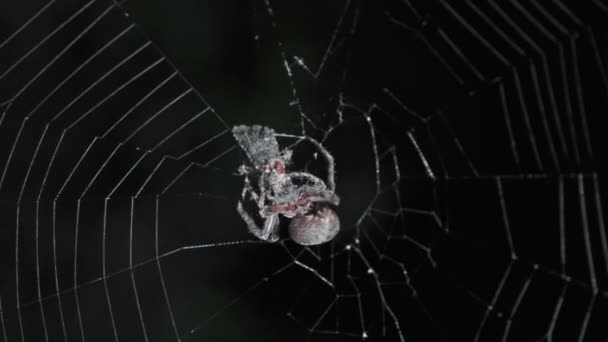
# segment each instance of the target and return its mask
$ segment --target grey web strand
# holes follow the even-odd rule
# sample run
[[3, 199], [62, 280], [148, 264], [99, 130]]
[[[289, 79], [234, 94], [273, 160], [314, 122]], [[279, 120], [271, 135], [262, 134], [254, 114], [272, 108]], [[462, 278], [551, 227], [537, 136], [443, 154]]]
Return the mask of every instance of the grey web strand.
[[[508, 175], [501, 175], [497, 176], [497, 181], [499, 178], [512, 179], [526, 179], [551, 178], [550, 175], [542, 173], [543, 174], [521, 174], [519, 175], [515, 174], [510, 176]], [[576, 173], [572, 173], [570, 174], [562, 174], [561, 176], [568, 178], [573, 178], [592, 177], [596, 180], [597, 176], [595, 173], [588, 174]], [[480, 177], [448, 177], [451, 179], [459, 178], [479, 179], [491, 178], [495, 176], [485, 176]], [[590, 304], [586, 312], [585, 317], [585, 322], [588, 321], [590, 314], [592, 306]], [[517, 155], [517, 151], [515, 145], [515, 141], [512, 137], [511, 141], [513, 142], [512, 146], [514, 155]], [[576, 79], [576, 85], [578, 85], [577, 89], [579, 89], [579, 95], [580, 93], [580, 79]], [[583, 338], [585, 329], [584, 326], [581, 330], [581, 333], [580, 337]], [[581, 117], [582, 121], [585, 117], [585, 111], [582, 110], [581, 113], [582, 113]], [[563, 296], [558, 297], [558, 305], [563, 300]], [[595, 56], [598, 56], [597, 51], [594, 46], [593, 51]], [[600, 221], [603, 222], [601, 218], [601, 211], [602, 210], [598, 209], [598, 215], [600, 215]], [[523, 293], [526, 291], [522, 291], [519, 296], [520, 300], [523, 298]], [[600, 224], [600, 234], [602, 234], [603, 224]], [[589, 245], [587, 249], [588, 255], [591, 251]], [[532, 131], [529, 131], [529, 136], [533, 137]], [[584, 287], [584, 282], [577, 282]], [[603, 65], [600, 63], [597, 64], [603, 69]], [[555, 322], [555, 318], [551, 323], [552, 327]], [[505, 333], [505, 336], [508, 336], [508, 328]], [[575, 151], [578, 151], [578, 146], [577, 148], [575, 142]], [[576, 71], [574, 76], [578, 75], [578, 71]], [[602, 241], [602, 245], [604, 246], [606, 242]], [[513, 307], [514, 311], [512, 313], [513, 316], [516, 311]], [[546, 272], [552, 273], [551, 269]], [[582, 201], [581, 206], [585, 207]], [[500, 91], [505, 91], [502, 87]], [[587, 124], [583, 124], [584, 129]], [[590, 273], [593, 277], [594, 272]], [[549, 95], [550, 99], [552, 97], [550, 93]], [[583, 216], [582, 219], [585, 220], [585, 216]], [[559, 276], [559, 274], [554, 274], [555, 276]], [[519, 85], [519, 81], [515, 84]], [[509, 231], [507, 225], [507, 233]], [[579, 102], [580, 105], [582, 105], [582, 102]], [[585, 230], [585, 234], [588, 235], [588, 234]], [[596, 196], [598, 193], [596, 189]], [[505, 199], [501, 197], [502, 201]], [[594, 41], [592, 38], [592, 42]], [[578, 63], [574, 63], [575, 65]], [[580, 100], [582, 101], [582, 97]], [[593, 285], [593, 278], [592, 283]], [[589, 302], [592, 303], [593, 301]], [[566, 92], [569, 93], [569, 91]], [[504, 96], [503, 99], [504, 102]], [[588, 136], [588, 134], [585, 135]], [[539, 160], [539, 158], [536, 159]]]
[[[558, 137], [562, 147], [561, 150], [567, 153], [563, 138], [564, 134], [561, 128], [562, 122], [556, 117], [557, 113], [551, 80], [548, 75], [548, 60], [545, 53], [531, 37], [518, 26], [505, 12], [502, 8], [492, 1], [490, 4], [497, 14], [501, 16], [510, 27], [515, 30], [520, 37], [532, 47], [532, 53], [527, 52], [517, 45], [496, 25], [492, 25], [494, 31], [512, 48], [525, 58], [519, 63], [510, 62], [510, 68], [516, 69], [521, 67], [522, 63], [533, 63], [534, 54], [540, 56], [542, 67], [541, 75], [549, 85], [547, 94], [551, 105], [551, 109], [550, 113], [553, 113], [553, 121], [557, 128]], [[524, 11], [524, 15], [539, 31], [542, 34], [555, 43], [559, 50], [560, 54], [560, 69], [562, 84], [567, 95], [566, 99], [570, 102], [571, 93], [569, 83], [565, 79], [564, 53], [563, 42], [557, 39], [543, 26], [539, 22], [520, 6], [518, 6], [517, 11]], [[606, 85], [606, 80], [603, 63], [599, 62], [596, 42], [593, 35], [593, 31], [581, 24], [580, 19], [575, 16], [564, 4], [556, 0], [554, 2], [562, 13], [563, 13], [585, 32], [591, 41], [593, 53], [596, 57], [596, 61], [601, 72], [602, 80]], [[533, 5], [550, 21], [561, 34], [568, 37], [573, 41], [573, 37], [579, 33], [576, 32], [568, 33], [552, 14], [535, 2]], [[587, 150], [590, 151], [590, 146], [586, 121], [586, 114], [584, 110], [580, 110], [580, 117]], [[576, 65], [574, 62], [574, 72], [575, 82], [579, 106], [583, 108], [583, 99], [580, 95], [580, 79]], [[482, 10], [471, 3], [467, 1], [467, 5], [480, 17], [485, 21], [489, 20], [487, 15]], [[577, 155], [579, 150], [576, 139], [576, 132], [572, 131], [570, 132], [573, 142], [573, 149]], [[452, 11], [448, 10], [452, 15], [456, 14], [465, 23], [468, 28], [473, 26], [469, 23], [452, 8]], [[423, 19], [408, 0], [405, 2], [421, 21]], [[566, 110], [571, 123], [572, 117], [570, 107], [566, 105]], [[499, 81], [504, 77], [500, 75], [491, 79], [493, 83]], [[472, 35], [479, 41], [481, 37], [482, 40], [489, 41], [481, 35]], [[571, 48], [574, 54], [573, 59], [576, 61], [575, 49]], [[554, 164], [558, 166], [556, 158], [553, 158]], [[422, 38], [426, 43], [429, 39], [422, 36]], [[493, 51], [490, 49], [495, 55], [499, 51]], [[479, 90], [474, 90], [470, 93], [475, 93]], [[547, 127], [547, 122], [545, 119], [545, 127]], [[542, 96], [539, 92], [536, 96]], [[492, 48], [486, 45], [485, 48]], [[551, 133], [548, 138], [552, 138]]]
[[[45, 174], [45, 180], [49, 173], [50, 169], [51, 166], [55, 156], [59, 150], [59, 148], [63, 139], [62, 139], [65, 135], [73, 126], [71, 126], [66, 129], [63, 130], [61, 135], [58, 144], [57, 144], [49, 165]], [[65, 187], [66, 186], [77, 167], [80, 165], [80, 161], [82, 161], [84, 157], [93, 145], [96, 140], [97, 139], [93, 139], [91, 145], [87, 148], [85, 152], [82, 156], [74, 169], [70, 174], [63, 186], [62, 186], [58, 195], [55, 199], [56, 200], [60, 197], [60, 193]], [[41, 310], [43, 327], [46, 330], [45, 318], [44, 309], [42, 306], [45, 300], [43, 300], [40, 296], [40, 287], [39, 270], [38, 273], [38, 282], [37, 280], [38, 286], [39, 298], [35, 301], [41, 306]], [[23, 340], [25, 335], [23, 333], [23, 328], [21, 316], [20, 311], [21, 313], [21, 306], [22, 308], [21, 300], [19, 299], [18, 302], [17, 306], [18, 316], [19, 325], [21, 333], [21, 339]], [[17, 256], [16, 262], [17, 270], [16, 274], [17, 276], [16, 289], [17, 287], [17, 299], [20, 298], [19, 294], [19, 287], [20, 289], [18, 276], [19, 274], [19, 250], [17, 248], [16, 252]], [[79, 307], [78, 298], [76, 298], [77, 302], [78, 314], [78, 319], [81, 332], [81, 336], [83, 334], [82, 321]], [[38, 147], [40, 147], [40, 145], [45, 138], [45, 134], [47, 131], [50, 125], [46, 125], [45, 128], [44, 132], [38, 141]], [[65, 327], [64, 329], [65, 324], [63, 319], [63, 315], [62, 311], [60, 312], [61, 324], [64, 335], [65, 337]], [[29, 172], [28, 172], [23, 180], [22, 190], [23, 189], [24, 189], [27, 182], [29, 178]], [[31, 161], [29, 170], [31, 170], [31, 166], [34, 162], [36, 158], [36, 153], [35, 153]], [[17, 209], [17, 228], [20, 224], [19, 223], [19, 206]], [[96, 177], [95, 176], [87, 188], [82, 195], [81, 198], [86, 194], [86, 190], [89, 188]], [[41, 196], [44, 189], [44, 181], [43, 183], [43, 187], [42, 185], [41, 190], [38, 197], [40, 199]], [[68, 80], [66, 79], [65, 78], [55, 90], [59, 88], [63, 84]], [[54, 266], [55, 270], [57, 270], [56, 257], [52, 259], [54, 259]], [[74, 250], [76, 254], [77, 252], [77, 243], [78, 239], [76, 236], [76, 244]], [[85, 63], [80, 65], [79, 68], [83, 67], [86, 63], [87, 63], [92, 59], [88, 59]], [[75, 285], [76, 284], [78, 283], [77, 279], [77, 275], [75, 273], [74, 277], [75, 281]], [[80, 69], [77, 68], [68, 78], [72, 76], [76, 72]], [[57, 239], [53, 238], [53, 246], [56, 246], [56, 240]], [[55, 273], [55, 282], [57, 285], [57, 271]], [[40, 261], [38, 261], [37, 264], [37, 269], [39, 269], [40, 265]], [[116, 39], [120, 37], [120, 35], [115, 38], [115, 39], [111, 41], [111, 43], [115, 41]], [[110, 298], [109, 297], [109, 296], [106, 289], [106, 297]], [[48, 333], [45, 332], [45, 335], [48, 340]], [[117, 186], [120, 185], [120, 182], [125, 179], [124, 178], [124, 176], [119, 183]], [[36, 247], [38, 244], [38, 239], [36, 239]], [[59, 54], [55, 59], [55, 60], [61, 56]], [[36, 220], [38, 221], [38, 213], [36, 216]], [[17, 241], [19, 238], [19, 234], [17, 234]], [[4, 110], [3, 117], [4, 119], [4, 114], [7, 112], [5, 111]], [[77, 213], [77, 218], [79, 215], [79, 210]], [[56, 289], [59, 296], [59, 292], [60, 293], [58, 289]], [[23, 130], [24, 125], [21, 125], [21, 126]], [[54, 217], [55, 215], [55, 210], [53, 213]], [[37, 247], [36, 250], [36, 254], [38, 250], [38, 248]], [[105, 257], [103, 261], [105, 265]], [[19, 232], [18, 227], [16, 232]], [[60, 304], [60, 311], [61, 309], [61, 302]], [[120, 143], [118, 147], [122, 146], [121, 145]], [[50, 94], [46, 96], [49, 96], [53, 94]], [[16, 143], [16, 140], [14, 145], [13, 143], [14, 147]], [[21, 194], [23, 194], [23, 191], [21, 191]], [[108, 277], [104, 277], [105, 280]], [[112, 314], [112, 311], [110, 311], [110, 314]], [[108, 304], [110, 304], [109, 301], [108, 299]], [[113, 151], [116, 152], [116, 149]], [[6, 166], [8, 167], [8, 163]], [[76, 230], [76, 234], [78, 234], [77, 232]], [[54, 252], [56, 249], [55, 247]], [[43, 71], [45, 70], [44, 68]], [[56, 203], [55, 201], [54, 204]], [[55, 231], [54, 229], [53, 232]]]

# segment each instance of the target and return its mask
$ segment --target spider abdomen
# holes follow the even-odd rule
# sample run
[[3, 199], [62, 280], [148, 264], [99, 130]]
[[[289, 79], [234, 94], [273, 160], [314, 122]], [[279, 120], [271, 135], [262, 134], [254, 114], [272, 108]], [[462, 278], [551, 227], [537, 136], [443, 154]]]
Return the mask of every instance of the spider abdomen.
[[293, 241], [301, 245], [318, 245], [332, 240], [338, 233], [340, 225], [339, 219], [336, 213], [331, 208], [322, 208], [306, 215], [299, 215], [293, 218], [289, 225], [289, 235]]

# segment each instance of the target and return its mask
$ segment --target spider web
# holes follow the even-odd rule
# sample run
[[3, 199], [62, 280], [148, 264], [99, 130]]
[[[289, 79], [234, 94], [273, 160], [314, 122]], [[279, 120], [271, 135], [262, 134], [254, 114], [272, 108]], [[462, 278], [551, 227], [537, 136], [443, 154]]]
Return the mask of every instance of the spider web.
[[[203, 75], [191, 70], [186, 57], [162, 51], [156, 42], [177, 42], [169, 27], [159, 28], [141, 7], [154, 5], [102, 1], [31, 1], [22, 7], [5, 4], [0, 12], [0, 254], [0, 336], [3, 341], [187, 341], [217, 339], [363, 340], [590, 340], [606, 341], [608, 305], [608, 242], [603, 216], [606, 189], [599, 158], [604, 143], [599, 119], [607, 106], [605, 23], [608, 6], [598, 1], [574, 5], [562, 1], [500, 2], [395, 1], [288, 4], [269, 0], [227, 13], [193, 11], [185, 5], [161, 9], [170, 15], [180, 8], [194, 16], [193, 22], [214, 24], [218, 16], [247, 22], [245, 30], [229, 33], [241, 50], [227, 52], [229, 71], [195, 60]], [[322, 142], [335, 157], [342, 231], [333, 242], [308, 249], [286, 240], [272, 244], [254, 240], [235, 211], [242, 184], [234, 172], [245, 159], [230, 134], [232, 124], [265, 124], [283, 133], [310, 136]], [[294, 148], [295, 167], [322, 175], [323, 165], [304, 143], [281, 138], [280, 144]], [[209, 31], [202, 41], [186, 41], [194, 55], [225, 43], [222, 32]], [[222, 76], [243, 88], [216, 90]], [[233, 74], [236, 65], [250, 73], [244, 81]]]

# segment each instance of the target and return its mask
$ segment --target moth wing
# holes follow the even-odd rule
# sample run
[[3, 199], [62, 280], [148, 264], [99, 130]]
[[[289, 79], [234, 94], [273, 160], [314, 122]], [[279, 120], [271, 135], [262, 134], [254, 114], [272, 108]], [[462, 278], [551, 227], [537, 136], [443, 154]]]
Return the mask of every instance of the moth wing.
[[275, 131], [271, 128], [259, 125], [248, 126], [244, 125], [233, 126], [232, 133], [236, 141], [246, 154], [249, 159], [257, 169], [262, 169], [271, 159], [278, 158], [280, 154], [279, 146], [275, 135]]

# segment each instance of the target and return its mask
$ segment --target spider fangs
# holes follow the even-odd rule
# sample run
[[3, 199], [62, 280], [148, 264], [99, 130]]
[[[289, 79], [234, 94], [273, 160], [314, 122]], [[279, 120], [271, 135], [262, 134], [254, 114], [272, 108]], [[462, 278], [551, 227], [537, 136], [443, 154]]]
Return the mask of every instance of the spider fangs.
[[[302, 245], [317, 245], [330, 241], [337, 235], [340, 223], [337, 215], [331, 206], [339, 206], [339, 198], [335, 193], [334, 170], [335, 166], [333, 157], [318, 141], [309, 137], [275, 133], [273, 129], [258, 125], [249, 126], [242, 125], [232, 128], [233, 135], [253, 166], [241, 165], [238, 173], [244, 177], [244, 184], [237, 210], [247, 225], [250, 232], [260, 239], [272, 242], [279, 240], [279, 214], [291, 220], [288, 230], [291, 240]], [[276, 137], [292, 138], [308, 142], [315, 146], [327, 162], [327, 184], [315, 175], [300, 171], [288, 172], [286, 167], [290, 162], [292, 151], [288, 149], [280, 151]], [[253, 201], [258, 209], [258, 216], [264, 221], [261, 227], [245, 209], [243, 203], [248, 200]], [[257, 180], [256, 184], [252, 186], [252, 179]]]

